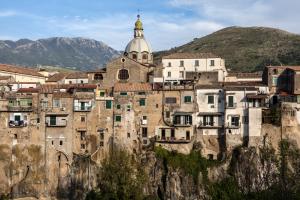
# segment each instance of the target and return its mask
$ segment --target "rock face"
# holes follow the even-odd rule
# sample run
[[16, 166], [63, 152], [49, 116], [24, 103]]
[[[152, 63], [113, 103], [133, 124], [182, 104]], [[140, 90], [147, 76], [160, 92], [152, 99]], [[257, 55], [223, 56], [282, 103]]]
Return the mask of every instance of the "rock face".
[[121, 54], [120, 53], [102, 42], [90, 39], [82, 38], [53, 37], [55, 38], [41, 39], [34, 41], [26, 39], [22, 39], [15, 42], [13, 41], [0, 41], [0, 63], [13, 64], [28, 66], [35, 66], [39, 65], [63, 67], [73, 67], [79, 70], [90, 70], [104, 65], [111, 59]]

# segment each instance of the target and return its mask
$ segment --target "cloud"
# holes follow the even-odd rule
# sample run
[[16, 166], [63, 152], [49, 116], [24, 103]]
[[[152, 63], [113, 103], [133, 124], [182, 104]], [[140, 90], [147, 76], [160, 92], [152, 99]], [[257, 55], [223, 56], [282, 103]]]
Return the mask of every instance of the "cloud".
[[176, 8], [187, 9], [198, 14], [198, 16], [205, 18], [210, 19], [219, 23], [221, 22], [227, 25], [252, 26], [263, 26], [276, 27], [288, 30], [293, 32], [300, 33], [300, 28], [297, 24], [300, 17], [299, 6], [300, 8], [300, 1], [290, 0], [284, 0], [286, 1], [278, 0], [225, 0], [227, 1], [219, 0], [170, 0], [169, 5]]
[[1, 11], [0, 9], [0, 17], [7, 17], [16, 16], [17, 14], [17, 12], [10, 10], [3, 10]]

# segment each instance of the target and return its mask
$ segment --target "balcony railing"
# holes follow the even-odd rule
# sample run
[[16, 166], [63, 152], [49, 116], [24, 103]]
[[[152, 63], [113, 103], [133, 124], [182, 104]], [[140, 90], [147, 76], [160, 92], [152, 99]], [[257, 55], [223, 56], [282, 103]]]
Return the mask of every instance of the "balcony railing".
[[163, 143], [190, 143], [193, 139], [194, 137], [192, 136], [188, 138], [184, 137], [179, 138], [173, 137], [165, 137], [157, 136], [156, 138], [156, 142]]
[[91, 111], [92, 107], [93, 106], [74, 106], [74, 111], [85, 111], [83, 112]]
[[211, 122], [205, 122], [205, 123], [202, 121], [200, 121], [198, 128], [221, 128], [224, 126], [217, 124], [219, 123]]
[[226, 108], [230, 108], [228, 109], [232, 108], [236, 108], [237, 107], [237, 103], [226, 103]]
[[27, 121], [22, 120], [18, 121], [14, 121], [13, 120], [9, 121], [9, 127], [14, 128], [26, 127], [27, 125]]
[[32, 111], [33, 107], [31, 106], [14, 106], [8, 105], [7, 108], [8, 111]]
[[241, 127], [241, 123], [240, 122], [238, 123], [233, 123], [229, 122], [226, 124], [226, 128], [235, 129], [237, 129]]

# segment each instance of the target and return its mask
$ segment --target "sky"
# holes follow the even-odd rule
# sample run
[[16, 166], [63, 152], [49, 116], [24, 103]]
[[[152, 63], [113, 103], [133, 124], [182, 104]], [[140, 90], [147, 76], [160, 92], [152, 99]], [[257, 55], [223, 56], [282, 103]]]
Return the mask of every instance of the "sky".
[[169, 49], [186, 43], [192, 40], [206, 35], [223, 28], [230, 26], [264, 26], [278, 28], [295, 33], [300, 33], [300, 0], [0, 0], [0, 39], [19, 40], [17, 39], [26, 38], [34, 40], [42, 38], [55, 37], [84, 37], [99, 40], [118, 50], [123, 50], [128, 42], [133, 38], [134, 23], [139, 12], [144, 26], [145, 36], [154, 51]]

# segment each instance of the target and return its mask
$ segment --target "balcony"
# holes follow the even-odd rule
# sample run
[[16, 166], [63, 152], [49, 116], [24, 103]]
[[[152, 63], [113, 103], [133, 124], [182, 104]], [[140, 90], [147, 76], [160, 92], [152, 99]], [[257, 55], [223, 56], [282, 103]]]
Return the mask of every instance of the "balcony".
[[49, 127], [66, 127], [67, 125], [67, 118], [66, 116], [62, 116], [50, 115], [51, 116], [47, 116], [46, 119], [46, 126]]
[[29, 112], [33, 110], [33, 107], [31, 106], [18, 106], [8, 105], [7, 108], [8, 111], [16, 112], [20, 111], [18, 112]]
[[27, 121], [23, 120], [17, 121], [10, 120], [9, 123], [9, 127], [12, 128], [20, 128], [28, 126], [27, 125]]
[[189, 143], [193, 140], [193, 136], [192, 136], [189, 138], [183, 137], [179, 138], [173, 137], [166, 137], [156, 136], [156, 142], [161, 143], [178, 143], [176, 144], [185, 143]]
[[226, 108], [229, 109], [233, 109], [237, 107], [237, 103], [226, 103]]
[[192, 126], [192, 116], [190, 115], [182, 115], [177, 113], [173, 114], [175, 115], [173, 119], [173, 125], [179, 127], [187, 127]]
[[219, 123], [211, 122], [206, 122], [200, 121], [198, 128], [201, 129], [218, 129], [223, 127], [224, 126], [217, 124]]
[[86, 105], [82, 106], [74, 106], [74, 111], [81, 112], [87, 112], [91, 111], [92, 107], [91, 105]]
[[231, 122], [228, 122], [225, 127], [225, 128], [230, 129], [239, 129], [241, 127], [241, 123], [239, 122], [233, 122], [235, 123]]

